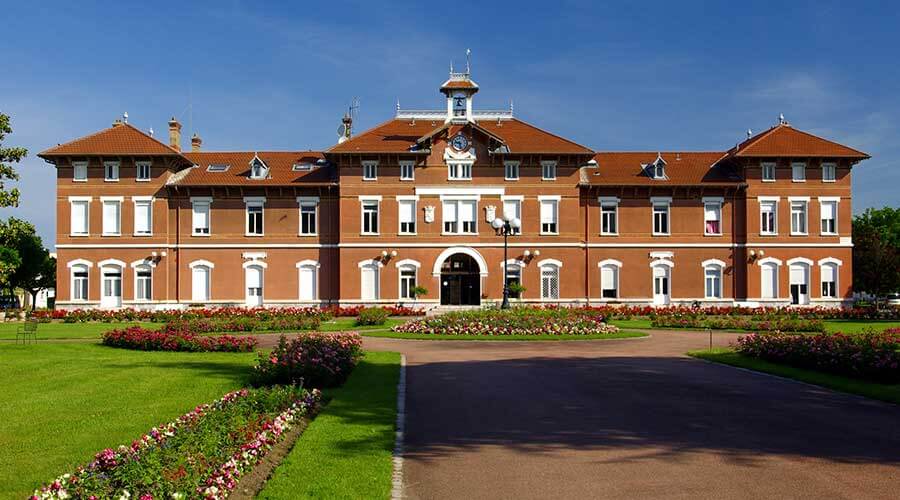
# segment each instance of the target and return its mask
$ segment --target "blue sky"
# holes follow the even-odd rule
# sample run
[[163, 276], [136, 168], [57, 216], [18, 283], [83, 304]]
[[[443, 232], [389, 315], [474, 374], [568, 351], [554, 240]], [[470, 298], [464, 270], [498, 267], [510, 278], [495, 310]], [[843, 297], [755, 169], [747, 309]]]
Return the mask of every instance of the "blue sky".
[[44, 149], [108, 126], [126, 110], [133, 125], [165, 135], [167, 118], [174, 115], [202, 137], [205, 149], [322, 149], [334, 144], [340, 117], [354, 95], [361, 101], [357, 132], [390, 118], [398, 97], [404, 108], [441, 108], [437, 87], [446, 77], [450, 58], [464, 66], [466, 48], [472, 48], [472, 76], [480, 85], [476, 108], [504, 108], [512, 98], [518, 117], [599, 150], [724, 150], [744, 138], [747, 129], [758, 131], [772, 126], [781, 112], [795, 126], [863, 150], [874, 156], [854, 170], [854, 209], [900, 204], [900, 104], [897, 30], [900, 6], [896, 3], [838, 2], [624, 2], [620, 4], [573, 2], [446, 3], [442, 4], [386, 2], [152, 2], [20, 2], [4, 5], [4, 76], [0, 81], [0, 110], [11, 115], [14, 131], [5, 144], [28, 147], [31, 155], [19, 166], [23, 196], [20, 208], [0, 210], [0, 216], [15, 215], [35, 222], [47, 245], [55, 242], [54, 170], [34, 155]]

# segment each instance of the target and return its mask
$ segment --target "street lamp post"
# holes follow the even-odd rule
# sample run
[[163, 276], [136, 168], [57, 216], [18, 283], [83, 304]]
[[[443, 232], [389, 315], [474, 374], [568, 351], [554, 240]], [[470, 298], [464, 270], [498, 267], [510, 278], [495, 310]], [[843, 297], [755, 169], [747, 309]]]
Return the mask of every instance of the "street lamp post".
[[504, 244], [503, 267], [504, 272], [503, 281], [503, 299], [501, 305], [501, 309], [509, 309], [509, 296], [510, 292], [508, 284], [508, 264], [507, 260], [508, 246], [508, 236], [518, 230], [521, 226], [521, 220], [515, 217], [508, 217], [504, 215], [502, 219], [498, 217], [490, 223], [497, 233], [504, 237]]

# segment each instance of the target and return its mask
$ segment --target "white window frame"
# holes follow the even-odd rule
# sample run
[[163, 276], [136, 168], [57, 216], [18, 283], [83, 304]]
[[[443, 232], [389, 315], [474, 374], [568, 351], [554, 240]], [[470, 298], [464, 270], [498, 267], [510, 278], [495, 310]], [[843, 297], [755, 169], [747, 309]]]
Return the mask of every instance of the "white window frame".
[[520, 167], [521, 163], [518, 161], [504, 161], [504, 180], [509, 181], [518, 181], [520, 178]]
[[404, 160], [399, 162], [400, 174], [399, 180], [404, 181], [413, 181], [415, 177], [414, 170], [415, 166], [415, 162], [410, 160]]
[[405, 259], [396, 263], [398, 278], [398, 301], [412, 301], [417, 300], [411, 292], [405, 297], [403, 294], [403, 279], [404, 281], [403, 271], [408, 271], [412, 270], [413, 274], [413, 282], [411, 287], [408, 287], [408, 291], [418, 285], [418, 270], [421, 266], [419, 262], [411, 259]]
[[[380, 300], [381, 294], [381, 290], [380, 283], [383, 265], [381, 261], [369, 259], [359, 262], [358, 266], [360, 270], [360, 300], [365, 300], [376, 301]], [[362, 280], [364, 269], [370, 269], [374, 271], [374, 283], [373, 298], [365, 298], [364, 295], [365, 291], [362, 285]]]
[[[807, 236], [809, 233], [808, 221], [809, 223], [809, 197], [788, 197], [791, 214], [791, 230], [790, 234], [793, 236]], [[803, 209], [802, 212], [803, 231], [800, 231], [795, 225], [795, 204], [802, 204]]]
[[88, 161], [76, 161], [72, 163], [73, 171], [73, 175], [72, 182], [87, 182], [88, 178]]
[[[561, 195], [545, 195], [543, 196], [538, 196], [539, 206], [540, 230], [540, 235], [560, 235], [560, 215]], [[545, 204], [549, 206], [553, 207], [554, 221], [551, 223], [555, 226], [552, 231], [545, 230], [543, 217]]]
[[[416, 235], [418, 227], [417, 212], [417, 204], [419, 197], [415, 195], [411, 196], [408, 195], [404, 196], [396, 196], [396, 200], [398, 205], [398, 235]], [[406, 221], [412, 223], [412, 231], [404, 231], [403, 228], [404, 221], [402, 219], [402, 207], [408, 204], [412, 204], [412, 221]]]
[[[605, 236], [619, 236], [619, 216], [618, 209], [620, 201], [619, 197], [599, 197], [598, 200], [600, 208], [600, 235]], [[608, 231], [606, 227], [606, 220], [604, 208], [612, 207], [611, 217], [613, 221], [614, 231]]]
[[[840, 197], [818, 197], [819, 205], [820, 205], [819, 228], [820, 235], [827, 236], [835, 236], [839, 235], [839, 207]], [[834, 231], [829, 232], [823, 231], [823, 223], [826, 219], [822, 217], [824, 205], [833, 205], [834, 223]]]
[[[315, 260], [304, 260], [296, 263], [296, 266], [298, 274], [298, 301], [315, 301], [319, 300], [320, 293], [319, 292], [320, 281], [319, 272], [321, 266], [319, 262]], [[303, 298], [302, 285], [300, 278], [301, 272], [305, 269], [312, 269], [313, 282], [312, 297], [311, 299], [307, 299]]]
[[[153, 300], [154, 273], [154, 269], [156, 265], [152, 260], [138, 260], [130, 264], [133, 270], [133, 297], [135, 302], [149, 302]], [[139, 298], [140, 282], [143, 279], [149, 279], [149, 296], [144, 298]], [[138, 272], [150, 272], [149, 278], [138, 278]]]
[[[724, 291], [724, 270], [726, 267], [726, 262], [716, 259], [710, 259], [700, 263], [703, 270], [704, 288], [704, 299], [723, 299], [725, 294]], [[716, 293], [710, 293], [710, 278], [712, 278], [714, 284], [717, 288]], [[712, 277], [708, 274], [711, 272], [715, 274]]]
[[[720, 197], [705, 197], [702, 199], [704, 212], [703, 219], [703, 232], [704, 236], [723, 236], [724, 232], [724, 213], [723, 215], [724, 198]], [[718, 216], [718, 232], [714, 233], [708, 232], [707, 227], [708, 220], [707, 219], [707, 212], [709, 206], [714, 206]]]
[[[245, 236], [250, 237], [261, 237], [265, 235], [265, 211], [266, 197], [244, 197], [245, 209]], [[260, 219], [260, 231], [251, 233], [250, 220], [250, 208], [258, 208], [260, 213], [259, 221]]]
[[[198, 260], [190, 263], [189, 267], [191, 270], [191, 302], [208, 302], [212, 300], [212, 272], [215, 266], [212, 262], [204, 260]], [[196, 290], [196, 286], [194, 282], [195, 275], [194, 268], [201, 267], [205, 269], [206, 278], [206, 282], [204, 286], [206, 294], [205, 298], [198, 298], [193, 294]]]
[[[85, 237], [90, 235], [90, 208], [92, 197], [88, 196], [69, 196], [70, 210], [70, 237]], [[85, 206], [84, 219], [82, 226], [85, 231], [76, 231], [74, 215], [74, 206], [82, 204]]]
[[[296, 198], [298, 205], [298, 236], [317, 236], [319, 232], [318, 230], [320, 217], [319, 216], [320, 198], [313, 196], [301, 196]], [[303, 222], [304, 208], [309, 208], [311, 205], [313, 208], [313, 223], [312, 232], [303, 232]]]
[[[822, 174], [822, 183], [836, 183], [836, 172], [837, 166], [835, 162], [824, 162], [821, 164]], [[826, 177], [826, 169], [830, 171], [830, 176]]]
[[448, 173], [448, 180], [461, 181], [468, 181], [472, 180], [473, 172], [473, 162], [469, 161], [447, 161]]
[[[820, 297], [824, 299], [840, 299], [839, 289], [839, 278], [840, 268], [842, 265], [842, 261], [832, 257], [828, 257], [818, 260], [820, 282], [819, 291]], [[834, 278], [834, 295], [826, 295], [823, 293], [824, 279], [824, 270], [826, 267], [833, 268]]]
[[506, 203], [508, 202], [516, 205], [516, 213], [512, 216], [520, 219], [522, 223], [519, 228], [511, 228], [511, 235], [521, 235], [524, 224], [522, 217], [522, 210], [524, 199], [524, 195], [501, 195], [501, 214], [504, 218], [507, 216], [506, 211]]
[[[761, 196], [757, 198], [759, 206], [759, 212], [760, 228], [759, 232], [760, 236], [778, 236], [778, 222], [780, 197], [763, 197]], [[774, 226], [771, 231], [765, 231], [763, 220], [763, 207], [769, 205], [773, 206], [773, 224]]]
[[[599, 282], [600, 288], [600, 300], [609, 301], [619, 300], [620, 295], [620, 288], [621, 284], [620, 277], [622, 265], [621, 261], [614, 259], [606, 259], [598, 262], [598, 267], [600, 274]], [[603, 274], [603, 269], [613, 269], [613, 276], [615, 287], [615, 297], [604, 297]]]
[[[671, 227], [672, 223], [671, 216], [671, 209], [672, 197], [651, 197], [651, 228], [653, 236], [671, 236]], [[665, 210], [666, 232], [658, 232], [656, 226], [656, 215], [658, 206], [665, 206]]]
[[[442, 235], [477, 235], [479, 230], [478, 225], [478, 208], [480, 196], [455, 196], [451, 197], [441, 196], [442, 219], [441, 224]], [[464, 204], [474, 204], [472, 227], [473, 231], [465, 231], [463, 221], [461, 216], [462, 212], [462, 208]], [[456, 223], [456, 231], [448, 231], [444, 220], [446, 212], [445, 207], [449, 204], [455, 205]]]
[[[766, 257], [757, 262], [760, 268], [760, 298], [768, 300], [775, 300], [779, 298], [780, 288], [780, 274], [783, 263], [781, 260], [770, 257]], [[770, 266], [774, 268], [774, 279], [772, 283], [773, 287], [772, 292], [772, 297], [765, 297], [763, 291], [765, 288], [765, 275], [762, 270], [767, 266]]]
[[120, 161], [103, 161], [104, 171], [104, 182], [119, 182], [120, 176]]
[[[155, 198], [152, 196], [132, 196], [134, 216], [133, 227], [133, 236], [138, 237], [145, 237], [153, 235], [153, 211]], [[147, 205], [148, 211], [148, 218], [146, 222], [148, 230], [147, 232], [138, 232], [139, 220], [138, 213], [138, 206]]]
[[[776, 182], [777, 162], [761, 162], [761, 182]], [[767, 170], [770, 170], [771, 176], [767, 176]]]
[[[92, 262], [82, 259], [77, 259], [67, 263], [67, 266], [70, 270], [70, 301], [75, 302], [85, 302], [89, 301], [90, 291], [90, 270], [93, 266]], [[82, 271], [87, 275], [83, 278], [79, 277], [78, 280], [84, 279], [84, 288], [76, 286], [76, 280], [75, 273]], [[81, 289], [84, 293], [84, 297], [77, 297], [75, 291], [77, 289]]]
[[[213, 200], [212, 197], [191, 197], [190, 202], [191, 200], [191, 235], [197, 237], [209, 237], [211, 234], [211, 214], [212, 216], [211, 205]], [[199, 210], [205, 211], [206, 215], [206, 232], [198, 232], [198, 229], [202, 229], [195, 225], [195, 214], [197, 214]]]
[[376, 181], [378, 177], [378, 161], [361, 161], [362, 171], [362, 181]]
[[[380, 235], [381, 219], [380, 215], [381, 211], [381, 206], [382, 196], [359, 196], [360, 206], [360, 234], [369, 236], [372, 235]], [[375, 226], [374, 231], [365, 231], [365, 218], [366, 212], [365, 208], [368, 203], [370, 205], [374, 203], [375, 205]]]
[[[151, 173], [152, 163], [149, 161], [136, 161], [135, 164], [135, 182], [149, 182], [151, 179]], [[142, 169], [146, 169], [146, 176], [141, 175], [142, 173]]]
[[557, 161], [541, 161], [541, 179], [544, 181], [553, 181], [557, 179]]
[[[808, 165], [804, 162], [791, 162], [791, 172], [792, 182], [799, 183], [806, 182], [807, 176], [806, 170]], [[797, 176], [799, 172], [801, 175]]]
[[249, 178], [255, 180], [263, 180], [268, 178], [269, 168], [267, 164], [261, 159], [257, 156], [254, 156], [249, 165], [250, 167], [250, 173]]
[[[561, 294], [561, 269], [564, 264], [560, 261], [553, 259], [545, 259], [537, 263], [537, 268], [538, 267], [540, 279], [540, 297], [542, 301], [556, 301], [560, 300]], [[545, 269], [550, 269], [555, 270], [556, 286], [556, 296], [546, 296], [544, 292], [544, 275]]]
[[[120, 196], [100, 196], [101, 204], [101, 235], [104, 236], [117, 237], [122, 235], [122, 208], [124, 200], [124, 197]], [[109, 205], [117, 205], [117, 214], [115, 224], [115, 231], [107, 231], [107, 217], [106, 206]]]

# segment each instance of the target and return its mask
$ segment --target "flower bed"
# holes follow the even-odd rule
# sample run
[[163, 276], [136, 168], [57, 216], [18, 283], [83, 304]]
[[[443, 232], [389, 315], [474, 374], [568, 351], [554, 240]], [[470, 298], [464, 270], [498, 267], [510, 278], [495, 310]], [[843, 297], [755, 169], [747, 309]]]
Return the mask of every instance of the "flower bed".
[[173, 330], [167, 329], [153, 330], [136, 326], [128, 328], [111, 330], [104, 333], [102, 339], [102, 343], [107, 346], [138, 350], [153, 351], [231, 352], [252, 352], [257, 344], [257, 339], [246, 336], [235, 336], [229, 335], [207, 336], [199, 335], [186, 330]]
[[[424, 315], [424, 310], [402, 306], [390, 305], [378, 307], [388, 311], [389, 316], [400, 316], [407, 317], [420, 316]], [[362, 311], [369, 308], [362, 306], [355, 306], [345, 307], [331, 306], [324, 309], [335, 317], [358, 317]]]
[[459, 312], [453, 312], [430, 318], [407, 322], [393, 327], [393, 331], [404, 333], [448, 335], [476, 335], [495, 336], [518, 335], [591, 335], [615, 333], [619, 331], [617, 327], [604, 323], [604, 317], [593, 309], [575, 308], [514, 308], [505, 310], [494, 309]]
[[166, 330], [183, 331], [188, 331], [196, 333], [233, 332], [298, 331], [319, 329], [322, 318], [322, 314], [303, 314], [301, 315], [279, 315], [265, 318], [241, 316], [205, 318], [193, 318], [187, 319], [177, 318], [166, 323]]
[[900, 329], [894, 328], [883, 332], [852, 335], [840, 334], [799, 335], [781, 334], [753, 334], [740, 337], [736, 344], [736, 349], [739, 353], [777, 363], [865, 379], [888, 384], [900, 383]]
[[[361, 306], [351, 307], [333, 307], [322, 308], [310, 307], [247, 308], [241, 307], [197, 308], [182, 310], [173, 310], [155, 311], [131, 309], [127, 308], [114, 310], [92, 309], [62, 310], [38, 310], [31, 313], [31, 317], [42, 321], [59, 320], [72, 323], [93, 321], [104, 322], [121, 322], [138, 321], [166, 323], [176, 321], [186, 321], [202, 319], [214, 319], [231, 320], [237, 318], [248, 318], [264, 321], [292, 319], [299, 317], [316, 318], [322, 321], [335, 317], [355, 317], [365, 308]], [[384, 306], [391, 316], [415, 316], [424, 314], [423, 311], [402, 306]]]
[[156, 427], [130, 444], [104, 450], [97, 454], [92, 462], [60, 477], [35, 491], [31, 499], [98, 498], [136, 498], [145, 499], [196, 498], [217, 499], [224, 498], [235, 488], [237, 480], [251, 469], [270, 450], [297, 419], [314, 411], [322, 397], [318, 391], [306, 391], [293, 385], [273, 388], [235, 391], [210, 404], [201, 405], [170, 423]]
[[779, 317], [759, 316], [710, 316], [694, 313], [679, 313], [667, 315], [656, 315], [651, 322], [652, 326], [660, 328], [726, 329], [733, 330], [778, 331], [785, 332], [825, 332], [825, 325], [821, 320]]
[[260, 385], [301, 383], [309, 387], [332, 387], [342, 384], [355, 366], [362, 355], [362, 338], [357, 332], [319, 334], [318, 333], [304, 334], [289, 340], [284, 336], [280, 337], [278, 345], [269, 353], [260, 353], [258, 363], [253, 369], [252, 384]]

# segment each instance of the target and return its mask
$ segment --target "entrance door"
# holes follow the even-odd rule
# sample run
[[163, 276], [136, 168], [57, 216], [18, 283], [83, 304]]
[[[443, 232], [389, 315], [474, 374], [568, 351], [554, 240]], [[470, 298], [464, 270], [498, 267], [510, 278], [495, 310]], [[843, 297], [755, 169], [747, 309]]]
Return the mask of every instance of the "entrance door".
[[253, 307], [262, 306], [263, 302], [263, 270], [261, 266], [252, 265], [246, 268], [246, 305]]
[[657, 266], [653, 267], [653, 303], [659, 305], [667, 305], [670, 301], [670, 270], [668, 266]]
[[121, 306], [122, 302], [122, 269], [117, 267], [109, 267], [102, 270], [102, 284], [101, 307], [106, 308], [117, 308]]
[[809, 270], [807, 265], [803, 264], [792, 264], [790, 268], [790, 285], [791, 303], [795, 305], [803, 305], [809, 303]]
[[454, 254], [445, 260], [441, 268], [441, 305], [480, 305], [481, 285], [479, 266], [473, 257], [465, 254]]

